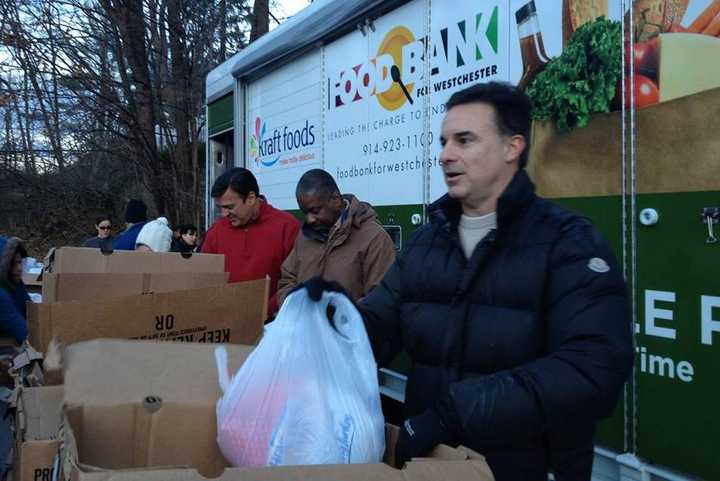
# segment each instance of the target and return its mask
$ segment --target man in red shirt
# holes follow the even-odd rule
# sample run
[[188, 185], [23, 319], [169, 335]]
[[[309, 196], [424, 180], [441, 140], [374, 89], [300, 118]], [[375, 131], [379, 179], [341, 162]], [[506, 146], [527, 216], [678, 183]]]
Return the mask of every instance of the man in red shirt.
[[237, 282], [265, 278], [266, 274], [271, 279], [268, 311], [270, 315], [274, 315], [278, 309], [276, 292], [281, 271], [281, 265], [292, 249], [300, 228], [300, 222], [288, 213], [272, 207], [260, 193], [257, 181], [253, 174], [245, 168], [233, 168], [216, 179], [210, 192], [221, 212], [222, 217], [211, 226], [202, 247], [202, 253], [225, 254], [225, 268], [229, 275], [229, 282]]

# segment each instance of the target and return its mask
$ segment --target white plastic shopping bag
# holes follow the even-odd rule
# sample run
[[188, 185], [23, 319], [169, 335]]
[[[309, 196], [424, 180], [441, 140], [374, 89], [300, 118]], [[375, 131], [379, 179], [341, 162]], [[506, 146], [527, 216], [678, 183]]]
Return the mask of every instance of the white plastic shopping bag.
[[[218, 444], [226, 459], [234, 466], [248, 466], [365, 463], [380, 462], [384, 452], [384, 421], [381, 409], [376, 365], [361, 316], [350, 301], [342, 294], [324, 292], [319, 302], [310, 301], [304, 288], [291, 294], [285, 301], [275, 321], [266, 326], [263, 338], [234, 377], [229, 378], [225, 348], [219, 346], [216, 351], [220, 385], [224, 394], [217, 404]], [[326, 311], [329, 304], [335, 306], [334, 327], [328, 322]]]

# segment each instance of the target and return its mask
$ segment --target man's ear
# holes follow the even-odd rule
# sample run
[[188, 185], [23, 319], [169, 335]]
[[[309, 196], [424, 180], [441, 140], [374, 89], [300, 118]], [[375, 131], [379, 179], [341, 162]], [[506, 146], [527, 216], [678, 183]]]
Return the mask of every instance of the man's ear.
[[505, 162], [510, 163], [516, 161], [518, 161], [523, 151], [528, 148], [526, 140], [524, 136], [517, 134], [507, 138], [505, 149]]
[[336, 192], [332, 194], [331, 199], [335, 206], [341, 210], [345, 207], [344, 206], [342, 195], [338, 192]]
[[255, 192], [254, 191], [250, 191], [245, 198], [244, 203], [248, 203], [252, 204], [257, 200], [257, 196]]

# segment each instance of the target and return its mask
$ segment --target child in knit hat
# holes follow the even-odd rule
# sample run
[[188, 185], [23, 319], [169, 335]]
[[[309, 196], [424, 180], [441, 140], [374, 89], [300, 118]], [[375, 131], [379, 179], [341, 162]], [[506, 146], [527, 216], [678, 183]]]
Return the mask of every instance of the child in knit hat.
[[136, 242], [135, 250], [150, 252], [168, 252], [170, 249], [173, 235], [169, 225], [168, 220], [164, 217], [160, 217], [145, 224], [139, 233]]

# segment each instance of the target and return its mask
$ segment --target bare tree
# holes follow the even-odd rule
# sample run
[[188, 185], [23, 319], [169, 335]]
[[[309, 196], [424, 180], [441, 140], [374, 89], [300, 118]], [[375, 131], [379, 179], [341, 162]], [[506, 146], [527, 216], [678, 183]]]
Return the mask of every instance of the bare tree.
[[252, 17], [252, 26], [250, 40], [252, 42], [269, 31], [269, 17], [270, 13], [269, 8], [269, 0], [254, 0], [254, 7]]
[[151, 201], [155, 211], [174, 222], [193, 221], [198, 225], [203, 217], [204, 167], [204, 83], [207, 72], [247, 44], [251, 31], [253, 39], [268, 31], [269, 0], [256, 1], [252, 10], [246, 0], [23, 0], [0, 0], [0, 187], [1, 229], [4, 220], [16, 227], [27, 221], [31, 235], [38, 230], [44, 236], [63, 231], [67, 240], [84, 232], [84, 221], [100, 212], [120, 212], [127, 197], [140, 195]]

